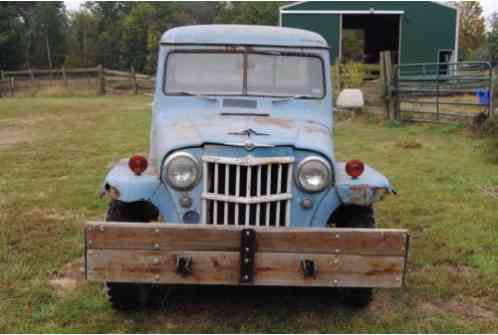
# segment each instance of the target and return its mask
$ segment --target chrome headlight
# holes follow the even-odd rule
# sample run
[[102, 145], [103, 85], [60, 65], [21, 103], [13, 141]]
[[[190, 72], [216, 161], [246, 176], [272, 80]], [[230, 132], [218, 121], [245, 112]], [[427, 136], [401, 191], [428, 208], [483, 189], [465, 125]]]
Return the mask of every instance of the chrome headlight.
[[308, 192], [319, 192], [326, 188], [331, 183], [332, 174], [330, 165], [327, 161], [320, 157], [312, 156], [307, 158], [300, 162], [297, 168], [297, 184], [304, 190]]
[[200, 178], [201, 172], [200, 165], [196, 158], [190, 154], [185, 152], [178, 152], [169, 156], [166, 160], [163, 166], [162, 176], [164, 181], [174, 188], [180, 190], [185, 190], [194, 187]]

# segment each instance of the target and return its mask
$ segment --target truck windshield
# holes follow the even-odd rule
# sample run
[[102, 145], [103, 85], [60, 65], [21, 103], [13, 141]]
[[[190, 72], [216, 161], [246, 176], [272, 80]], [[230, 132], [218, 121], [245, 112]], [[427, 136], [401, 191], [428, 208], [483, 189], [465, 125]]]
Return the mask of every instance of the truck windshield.
[[252, 96], [267, 96], [280, 98], [293, 97], [298, 98], [319, 99], [324, 96], [324, 77], [322, 60], [316, 56], [291, 55], [252, 53], [221, 53], [211, 52], [207, 53], [173, 52], [167, 58], [165, 88], [165, 93], [169, 95], [229, 95]]

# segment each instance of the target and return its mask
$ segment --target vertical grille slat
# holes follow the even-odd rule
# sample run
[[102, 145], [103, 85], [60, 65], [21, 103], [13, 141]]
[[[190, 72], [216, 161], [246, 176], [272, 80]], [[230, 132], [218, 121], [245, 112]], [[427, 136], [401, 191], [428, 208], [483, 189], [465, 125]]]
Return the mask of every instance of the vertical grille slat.
[[[235, 196], [238, 197], [239, 197], [240, 193], [240, 172], [241, 168], [238, 164], [236, 167], [236, 180], [235, 191], [236, 189]], [[235, 225], [239, 225], [239, 205], [237, 202], [235, 205], [234, 223]]]
[[[229, 195], [229, 189], [230, 173], [230, 169], [228, 164], [225, 164], [225, 178], [224, 193], [225, 195]], [[228, 202], [224, 202], [224, 217], [223, 224], [226, 225], [228, 224]]]
[[[259, 165], [257, 167], [257, 188], [256, 195], [259, 197], [261, 194], [261, 171], [262, 167], [263, 166]], [[261, 205], [259, 202], [256, 206], [256, 219], [255, 217], [256, 222], [256, 226], [260, 226], [260, 217]]]
[[202, 196], [202, 220], [203, 224], [279, 227], [289, 226], [290, 222], [292, 191], [292, 157], [260, 158], [249, 156], [241, 158], [203, 157], [203, 174], [204, 192]]
[[[214, 166], [214, 189], [213, 193], [218, 194], [219, 178], [219, 164], [215, 163]], [[218, 224], [218, 203], [215, 199], [213, 206], [213, 224]]]
[[[207, 204], [208, 200], [207, 201], [204, 197], [202, 200], [201, 217], [201, 221], [202, 223], [206, 223], [207, 221], [207, 216], [208, 208]], [[203, 164], [203, 172], [204, 170], [203, 176], [203, 180], [204, 188], [207, 189], [208, 181], [209, 177], [208, 176], [208, 164], [209, 163], [205, 162]]]
[[[251, 196], [251, 185], [252, 171], [252, 167], [250, 166], [247, 167], [246, 186], [246, 193], [245, 191], [246, 198], [250, 198]], [[245, 225], [249, 225], [250, 223], [250, 205], [248, 204], [246, 204], [245, 209]]]
[[[278, 164], [278, 168], [277, 187], [277, 194], [279, 194], [281, 193], [282, 173], [282, 164]], [[281, 206], [281, 201], [277, 201], [276, 208], [276, 220], [275, 218], [276, 225], [279, 225], [280, 227], [280, 220], [281, 214], [280, 216]]]
[[[289, 226], [290, 225], [291, 205], [290, 199], [286, 201], [286, 216], [285, 220], [286, 226]], [[291, 190], [292, 182], [292, 165], [290, 165], [288, 166], [287, 175], [287, 181], [286, 190]]]

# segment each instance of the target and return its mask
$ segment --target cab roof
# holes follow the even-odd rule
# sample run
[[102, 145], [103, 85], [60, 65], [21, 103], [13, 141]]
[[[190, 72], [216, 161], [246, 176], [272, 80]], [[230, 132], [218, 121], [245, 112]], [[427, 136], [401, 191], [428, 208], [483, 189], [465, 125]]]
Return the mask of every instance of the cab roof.
[[237, 45], [260, 46], [297, 47], [310, 48], [328, 48], [328, 44], [322, 36], [316, 33], [309, 31], [300, 29], [271, 26], [241, 25], [195, 25], [174, 28], [167, 31], [161, 36], [161, 44], [200, 45]]

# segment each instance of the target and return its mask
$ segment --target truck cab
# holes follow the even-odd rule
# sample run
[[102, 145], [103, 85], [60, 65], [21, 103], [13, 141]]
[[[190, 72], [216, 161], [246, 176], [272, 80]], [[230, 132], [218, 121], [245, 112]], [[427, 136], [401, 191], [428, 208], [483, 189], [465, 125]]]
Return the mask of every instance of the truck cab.
[[[147, 273], [147, 261], [159, 265], [152, 276], [130, 277], [126, 270], [131, 266], [107, 255], [106, 261], [95, 252], [87, 258], [87, 277], [107, 283], [112, 301], [117, 305], [127, 305], [129, 294], [124, 300], [122, 291], [130, 292], [130, 285], [171, 284], [194, 283], [199, 284], [321, 286], [348, 287], [347, 299], [364, 305], [371, 300], [371, 287], [398, 287], [402, 284], [406, 258], [408, 234], [403, 230], [375, 229], [372, 204], [394, 191], [387, 178], [361, 161], [337, 162], [334, 153], [334, 127], [329, 48], [322, 36], [309, 31], [279, 27], [226, 25], [176, 27], [164, 33], [160, 42], [148, 156], [135, 154], [114, 166], [105, 177], [103, 191], [111, 199], [106, 222], [87, 224], [86, 250], [107, 250], [119, 243], [124, 249], [137, 243], [145, 250], [152, 248], [165, 263], [134, 254]], [[341, 237], [347, 238], [346, 249], [356, 246], [362, 250], [344, 251], [345, 260], [358, 260], [359, 267], [374, 268], [384, 274], [381, 278], [349, 278], [344, 274], [334, 277], [339, 271], [329, 266], [343, 252], [334, 246]], [[280, 263], [291, 264], [292, 273], [280, 278], [258, 272], [258, 267], [271, 262], [278, 255], [284, 255]], [[201, 262], [216, 264], [227, 257], [230, 252], [231, 268], [223, 277], [212, 276]], [[392, 257], [374, 264], [368, 259], [356, 259], [355, 255], [378, 255], [378, 248], [385, 250], [380, 255]], [[157, 230], [164, 239], [157, 238], [153, 244], [145, 244], [150, 229]], [[195, 250], [220, 254], [207, 259], [195, 254]], [[319, 250], [313, 249], [317, 233], [322, 240]], [[90, 243], [103, 238], [99, 249]], [[323, 253], [330, 253], [331, 259], [323, 259]], [[219, 235], [202, 240], [205, 234]]]

